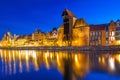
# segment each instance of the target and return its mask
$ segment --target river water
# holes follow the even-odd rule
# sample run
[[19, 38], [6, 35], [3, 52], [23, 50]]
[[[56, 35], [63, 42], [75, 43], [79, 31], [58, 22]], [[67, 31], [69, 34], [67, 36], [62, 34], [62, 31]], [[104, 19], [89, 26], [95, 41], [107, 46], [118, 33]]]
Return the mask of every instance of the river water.
[[0, 50], [0, 80], [120, 80], [120, 53], [118, 52], [108, 53], [110, 52], [86, 52], [68, 51], [52, 51], [26, 50]]

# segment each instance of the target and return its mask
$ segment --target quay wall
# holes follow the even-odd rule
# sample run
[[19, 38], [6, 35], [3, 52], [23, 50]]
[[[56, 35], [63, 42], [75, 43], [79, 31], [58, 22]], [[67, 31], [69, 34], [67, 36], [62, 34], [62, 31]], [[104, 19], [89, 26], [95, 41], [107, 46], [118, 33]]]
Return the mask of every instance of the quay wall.
[[40, 46], [34, 47], [35, 46], [31, 47], [0, 47], [0, 49], [14, 50], [71, 50], [75, 51], [73, 50], [82, 51], [119, 51], [120, 50], [120, 46], [64, 46], [60, 47], [56, 46]]

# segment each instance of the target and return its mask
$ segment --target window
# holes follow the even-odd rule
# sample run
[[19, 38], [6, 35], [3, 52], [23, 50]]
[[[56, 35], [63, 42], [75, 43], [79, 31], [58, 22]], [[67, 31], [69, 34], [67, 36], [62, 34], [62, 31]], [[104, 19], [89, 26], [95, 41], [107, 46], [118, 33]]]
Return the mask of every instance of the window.
[[117, 23], [117, 27], [119, 27], [120, 26], [120, 22], [118, 21]]
[[98, 32], [96, 32], [96, 36], [98, 36]]
[[94, 36], [93, 35], [92, 40], [94, 40]]
[[101, 35], [101, 32], [99, 30], [99, 35]]
[[92, 45], [92, 42], [89, 44]]
[[92, 32], [91, 31], [90, 36], [92, 36]]
[[95, 40], [97, 40], [97, 36], [95, 36]]
[[98, 40], [100, 40], [100, 36], [99, 35]]
[[110, 40], [111, 40], [110, 36], [109, 39]]
[[99, 41], [99, 46], [101, 43], [101, 41]]
[[95, 34], [95, 32], [93, 32], [93, 37]]
[[115, 37], [111, 37], [112, 42], [114, 39], [115, 41]]
[[112, 31], [111, 34], [112, 32], [112, 36], [116, 35], [114, 34], [116, 33]]

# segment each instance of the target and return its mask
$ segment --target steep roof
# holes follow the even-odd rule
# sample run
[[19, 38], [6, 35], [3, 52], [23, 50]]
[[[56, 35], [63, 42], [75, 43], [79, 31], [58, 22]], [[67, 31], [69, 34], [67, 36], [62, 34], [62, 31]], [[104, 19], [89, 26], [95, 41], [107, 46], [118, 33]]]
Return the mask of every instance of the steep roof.
[[110, 26], [115, 26], [115, 22], [112, 20], [109, 25]]
[[67, 15], [72, 16], [70, 17], [75, 17], [75, 16], [70, 10], [66, 9], [65, 9], [62, 14], [62, 16]]
[[84, 19], [82, 18], [80, 18], [76, 20], [74, 27], [81, 27], [88, 26], [88, 25]]
[[41, 33], [41, 32], [38, 28], [37, 30], [36, 28], [35, 33]]
[[105, 30], [106, 28], [106, 24], [100, 24], [96, 25], [89, 25], [90, 27], [90, 31], [101, 30]]

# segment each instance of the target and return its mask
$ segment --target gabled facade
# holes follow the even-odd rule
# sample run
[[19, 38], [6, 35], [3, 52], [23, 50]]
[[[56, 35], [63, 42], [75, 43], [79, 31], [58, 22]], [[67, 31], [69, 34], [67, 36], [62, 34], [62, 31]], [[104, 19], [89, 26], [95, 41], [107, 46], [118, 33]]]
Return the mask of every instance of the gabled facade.
[[89, 44], [89, 29], [90, 29], [88, 25], [83, 18], [77, 19], [73, 13], [67, 9], [65, 9], [62, 14], [63, 20], [63, 24], [58, 30], [58, 44], [61, 46], [88, 46]]
[[115, 22], [111, 21], [109, 26], [108, 29], [108, 40], [109, 38], [108, 43], [109, 47], [111, 45], [115, 45], [116, 37], [115, 39], [116, 33], [116, 26]]

